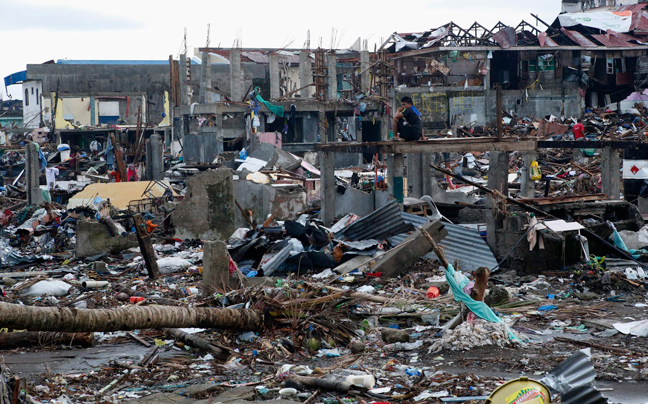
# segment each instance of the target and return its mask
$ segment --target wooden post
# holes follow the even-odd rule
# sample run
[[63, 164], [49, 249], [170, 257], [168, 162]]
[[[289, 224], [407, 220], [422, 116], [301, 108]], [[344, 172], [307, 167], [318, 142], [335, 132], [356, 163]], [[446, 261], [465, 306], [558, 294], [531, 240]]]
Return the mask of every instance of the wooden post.
[[141, 252], [145, 262], [149, 277], [152, 279], [158, 278], [159, 272], [156, 257], [150, 236], [146, 229], [146, 224], [140, 213], [133, 215], [137, 237]]
[[126, 182], [127, 180], [125, 163], [123, 159], [123, 154], [116, 141], [115, 135], [111, 131], [110, 136], [113, 146], [117, 168], [120, 175], [121, 181]]

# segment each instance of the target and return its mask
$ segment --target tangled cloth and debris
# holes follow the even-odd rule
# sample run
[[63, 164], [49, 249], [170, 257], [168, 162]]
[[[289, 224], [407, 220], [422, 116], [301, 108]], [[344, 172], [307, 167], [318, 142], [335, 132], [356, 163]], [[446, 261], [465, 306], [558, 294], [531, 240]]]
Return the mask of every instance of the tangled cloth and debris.
[[484, 320], [478, 319], [473, 322], [464, 322], [456, 328], [452, 330], [448, 330], [442, 338], [434, 342], [429, 349], [428, 353], [435, 353], [445, 349], [456, 351], [459, 350], [470, 350], [477, 347], [486, 346], [498, 346], [502, 348], [509, 346], [515, 342], [509, 339], [509, 332], [506, 325], [501, 323], [495, 323]]

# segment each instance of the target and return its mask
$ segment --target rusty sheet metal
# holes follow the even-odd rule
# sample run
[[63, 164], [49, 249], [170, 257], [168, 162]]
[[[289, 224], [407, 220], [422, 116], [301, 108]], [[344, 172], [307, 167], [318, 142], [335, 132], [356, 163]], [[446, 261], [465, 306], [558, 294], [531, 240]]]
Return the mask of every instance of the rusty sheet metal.
[[648, 12], [647, 14], [645, 10], [635, 14], [633, 14], [633, 20], [631, 26], [631, 30], [635, 31], [635, 35], [638, 31], [648, 31]]
[[510, 27], [505, 27], [496, 33], [492, 35], [493, 39], [504, 49], [508, 49], [512, 47], [517, 46], [517, 38], [516, 33], [514, 28]]
[[541, 47], [555, 47], [560, 46], [551, 38], [550, 38], [546, 32], [543, 32], [538, 35], [538, 40], [540, 44]]
[[626, 41], [625, 38], [619, 36], [615, 36], [607, 34], [591, 34], [592, 37], [603, 45], [607, 47], [620, 47], [637, 46], [637, 45]]
[[637, 41], [641, 40], [641, 39], [631, 35], [623, 33], [616, 32], [612, 30], [608, 30], [605, 32], [611, 36], [612, 36], [625, 40], [626, 42]]
[[580, 33], [576, 31], [567, 30], [564, 26], [561, 30], [564, 34], [568, 36], [572, 41], [581, 46], [586, 47], [597, 47], [599, 46], [592, 42], [583, 35]]
[[569, 125], [565, 125], [557, 123], [552, 122], [548, 122], [544, 120], [539, 123], [538, 129], [538, 133], [537, 135], [541, 137], [557, 135], [562, 135], [566, 133], [569, 129]]

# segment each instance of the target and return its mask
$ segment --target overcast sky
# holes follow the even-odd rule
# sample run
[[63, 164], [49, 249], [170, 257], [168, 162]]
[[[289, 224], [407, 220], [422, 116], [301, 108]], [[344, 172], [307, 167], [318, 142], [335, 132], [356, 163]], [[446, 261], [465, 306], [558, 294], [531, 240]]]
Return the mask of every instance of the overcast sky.
[[[475, 20], [489, 29], [499, 21], [515, 27], [522, 19], [536, 26], [532, 13], [551, 24], [560, 10], [560, 0], [492, 0], [354, 1], [328, 0], [324, 2], [288, 0], [274, 2], [255, 0], [240, 1], [188, 0], [173, 2], [157, 2], [129, 0], [96, 0], [90, 1], [68, 0], [0, 0], [0, 78], [25, 69], [27, 64], [36, 64], [55, 59], [108, 59], [123, 60], [144, 59], [167, 60], [171, 53], [175, 58], [181, 52], [185, 27], [188, 47], [204, 47], [207, 41], [207, 25], [210, 24], [210, 46], [231, 47], [237, 38], [243, 47], [261, 47], [270, 48], [287, 47], [302, 48], [310, 29], [311, 49], [319, 46], [345, 48], [350, 47], [358, 37], [369, 41], [370, 48], [394, 32], [416, 32], [438, 27], [452, 21], [467, 29]], [[9, 86], [9, 94], [20, 98], [20, 85]], [[3, 80], [0, 93], [7, 99]], [[545, 30], [540, 22], [538, 28]]]

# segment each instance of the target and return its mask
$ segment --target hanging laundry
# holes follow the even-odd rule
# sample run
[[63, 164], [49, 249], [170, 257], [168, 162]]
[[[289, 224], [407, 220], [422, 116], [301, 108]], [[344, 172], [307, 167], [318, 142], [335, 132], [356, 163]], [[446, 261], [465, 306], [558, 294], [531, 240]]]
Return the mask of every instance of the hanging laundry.
[[254, 93], [255, 95], [257, 100], [262, 103], [274, 114], [280, 117], [284, 117], [284, 107], [280, 105], [275, 105], [267, 101], [266, 101], [259, 95], [260, 91], [259, 87], [258, 86], [254, 89]]
[[132, 165], [130, 165], [127, 170], [127, 182], [136, 181], [138, 181], [138, 174], [136, 168]]
[[45, 168], [46, 181], [48, 190], [54, 188], [56, 183], [56, 177], [59, 173], [59, 169], [55, 167], [53, 168]]

